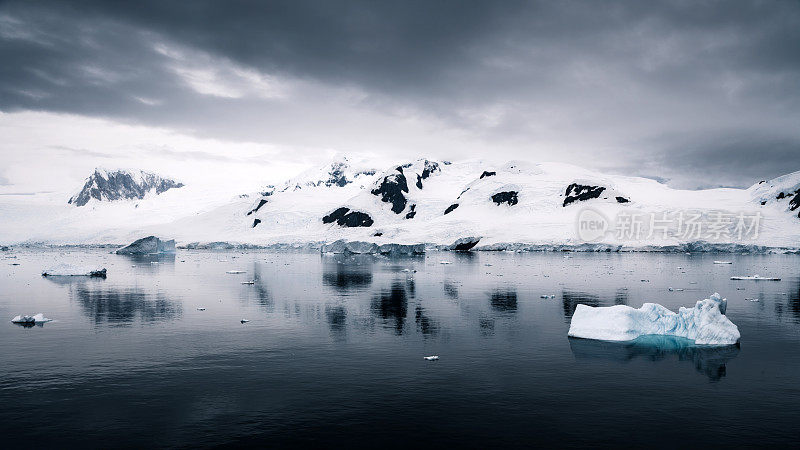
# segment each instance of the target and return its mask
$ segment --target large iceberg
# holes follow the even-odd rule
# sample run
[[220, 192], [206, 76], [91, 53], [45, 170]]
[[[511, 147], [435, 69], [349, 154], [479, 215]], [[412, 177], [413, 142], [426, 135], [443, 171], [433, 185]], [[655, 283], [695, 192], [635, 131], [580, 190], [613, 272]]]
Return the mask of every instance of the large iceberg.
[[42, 313], [39, 313], [31, 316], [29, 315], [19, 315], [14, 317], [11, 321], [16, 324], [25, 325], [30, 325], [41, 324], [52, 321], [52, 319], [47, 318], [46, 319]]
[[698, 345], [727, 345], [736, 344], [740, 338], [739, 329], [725, 316], [727, 301], [715, 292], [710, 298], [698, 301], [693, 308], [681, 307], [676, 314], [660, 304], [646, 303], [638, 309], [623, 305], [607, 307], [595, 307], [579, 304], [572, 318], [568, 336], [572, 337], [610, 341], [629, 341], [645, 335], [661, 335], [682, 337], [692, 340]]
[[149, 236], [137, 240], [127, 246], [117, 250], [116, 253], [121, 254], [137, 255], [146, 254], [169, 253], [175, 253], [176, 249], [174, 240], [162, 240], [154, 236]]

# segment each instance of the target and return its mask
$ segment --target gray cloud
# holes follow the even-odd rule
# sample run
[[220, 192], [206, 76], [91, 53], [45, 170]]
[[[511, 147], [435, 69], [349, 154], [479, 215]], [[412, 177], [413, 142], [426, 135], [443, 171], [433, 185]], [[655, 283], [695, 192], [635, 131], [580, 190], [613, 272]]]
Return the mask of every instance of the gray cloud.
[[[715, 171], [720, 184], [742, 185], [797, 169], [800, 151], [800, 7], [797, 2], [719, 1], [693, 2], [470, 2], [452, 1], [384, 2], [354, 1], [191, 2], [7, 2], [0, 6], [0, 111], [42, 110], [112, 118], [123, 122], [168, 127], [219, 139], [268, 142], [301, 147], [345, 147], [360, 139], [380, 143], [382, 132], [362, 122], [376, 116], [399, 120], [410, 117], [462, 132], [480, 144], [477, 148], [514, 157], [569, 160], [611, 170], [630, 170], [695, 188], [707, 182], [691, 183], [709, 169]], [[545, 150], [555, 142], [571, 150]], [[459, 150], [441, 149], [449, 157]]]

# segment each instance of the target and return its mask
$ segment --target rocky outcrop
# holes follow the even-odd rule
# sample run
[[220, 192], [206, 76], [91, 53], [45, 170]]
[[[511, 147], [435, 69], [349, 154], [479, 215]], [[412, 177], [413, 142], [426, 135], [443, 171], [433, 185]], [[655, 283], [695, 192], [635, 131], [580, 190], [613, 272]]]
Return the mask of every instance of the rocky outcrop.
[[391, 210], [396, 214], [400, 214], [405, 208], [407, 203], [407, 199], [404, 193], [408, 193], [409, 191], [406, 178], [401, 167], [396, 168], [397, 173], [392, 174], [385, 176], [379, 185], [371, 191], [372, 195], [380, 196], [382, 202], [390, 203], [392, 206]]
[[570, 204], [577, 201], [583, 201], [599, 197], [606, 189], [605, 187], [599, 186], [582, 185], [582, 184], [573, 183], [568, 186], [565, 193], [565, 198], [562, 206], [565, 207]]
[[444, 212], [444, 215], [446, 215], [450, 213], [454, 210], [459, 207], [459, 204], [457, 203], [453, 203], [455, 204], [451, 204]]
[[479, 237], [465, 237], [457, 240], [449, 247], [450, 250], [457, 251], [468, 251], [474, 247], [478, 244], [481, 238]]
[[247, 213], [248, 216], [256, 212], [267, 203], [269, 202], [267, 201], [269, 200], [261, 198], [263, 199], [260, 199], [257, 205]]
[[518, 191], [506, 191], [502, 192], [499, 192], [491, 196], [493, 202], [498, 205], [506, 203], [510, 206], [516, 205], [518, 202]]
[[480, 179], [482, 179], [486, 177], [494, 176], [496, 175], [496, 171], [482, 171], [484, 172], [480, 175]]
[[341, 207], [322, 218], [322, 222], [326, 224], [336, 222], [339, 226], [346, 227], [370, 227], [374, 222], [372, 218], [366, 213], [358, 211], [351, 211], [349, 208]]
[[260, 220], [262, 219], [255, 218], [252, 225], [252, 228], [254, 228], [263, 221]]
[[84, 206], [92, 199], [100, 201], [114, 201], [128, 199], [143, 199], [146, 194], [153, 192], [157, 195], [174, 188], [182, 188], [184, 184], [143, 171], [131, 172], [121, 170], [111, 171], [97, 169], [86, 181], [82, 189], [75, 195], [69, 199], [68, 203], [77, 206]]
[[162, 253], [175, 253], [175, 240], [170, 240], [164, 241], [154, 236], [149, 236], [137, 240], [127, 246], [117, 250], [115, 253], [120, 254], [136, 255]]

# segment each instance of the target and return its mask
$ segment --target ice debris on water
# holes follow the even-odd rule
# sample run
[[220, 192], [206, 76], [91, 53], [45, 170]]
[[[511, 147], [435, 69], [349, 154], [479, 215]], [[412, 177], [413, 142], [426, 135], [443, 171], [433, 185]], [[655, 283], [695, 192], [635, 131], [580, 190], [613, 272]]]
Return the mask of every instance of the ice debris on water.
[[248, 319], [244, 319], [244, 318], [239, 321], [243, 324], [249, 322], [249, 320]]
[[229, 270], [225, 272], [228, 274], [241, 274], [246, 273], [246, 271], [240, 270]]
[[432, 355], [430, 356], [424, 356], [424, 359], [430, 361], [440, 360], [438, 355]]
[[540, 298], [545, 299], [550, 299], [555, 298], [555, 295], [540, 295]]
[[694, 341], [698, 345], [730, 345], [738, 343], [740, 336], [738, 328], [725, 315], [728, 300], [722, 298], [718, 293], [714, 293], [710, 298], [698, 301], [693, 308], [681, 307], [676, 314], [662, 305], [653, 303], [644, 303], [641, 308], [636, 309], [625, 305], [618, 305], [607, 307], [593, 307], [582, 304], [578, 305], [572, 317], [568, 336], [572, 337], [610, 341], [629, 341], [644, 335], [666, 335], [686, 338]]
[[756, 274], [752, 276], [733, 276], [729, 278], [732, 280], [751, 280], [760, 281], [758, 280], [765, 281], [779, 281], [782, 279], [775, 277], [763, 277], [757, 274]]
[[43, 313], [39, 313], [34, 315], [19, 315], [14, 317], [11, 321], [12, 323], [21, 324], [35, 324], [44, 323], [52, 321], [52, 319], [46, 318], [44, 317]]
[[446, 265], [451, 264], [453, 264], [449, 261], [440, 261], [440, 264]]
[[107, 273], [106, 269], [88, 266], [78, 266], [62, 263], [43, 271], [41, 275], [45, 277], [54, 276], [84, 276], [105, 278]]
[[712, 262], [715, 264], [732, 264], [732, 262], [730, 261], [720, 261], [716, 260]]
[[246, 285], [251, 285], [255, 284], [255, 281], [253, 280], [248, 280], [250, 281], [245, 281], [241, 282], [241, 284]]
[[757, 298], [745, 298], [745, 300], [752, 302], [758, 302], [761, 301]]
[[204, 311], [207, 309], [204, 307], [197, 307], [196, 309], [199, 311]]

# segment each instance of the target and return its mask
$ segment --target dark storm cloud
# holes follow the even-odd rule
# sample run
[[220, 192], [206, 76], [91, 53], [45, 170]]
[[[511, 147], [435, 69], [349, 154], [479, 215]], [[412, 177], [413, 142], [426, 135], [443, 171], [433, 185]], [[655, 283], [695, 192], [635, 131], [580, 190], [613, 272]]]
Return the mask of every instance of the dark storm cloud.
[[[319, 140], [339, 143], [323, 127], [337, 128], [335, 110], [313, 101], [328, 94], [326, 87], [364, 91], [357, 107], [387, 115], [409, 110], [472, 134], [476, 139], [516, 149], [517, 156], [525, 156], [528, 141], [582, 138], [581, 146], [606, 149], [608, 167], [623, 168], [641, 160], [641, 175], [673, 177], [662, 172], [696, 171], [700, 164], [716, 163], [730, 184], [749, 184], [754, 177], [768, 177], [799, 168], [786, 162], [800, 152], [800, 3], [787, 1], [683, 2], [482, 2], [444, 1], [392, 2], [357, 1], [183, 2], [148, 1], [130, 2], [11, 2], [0, 3], [0, 107], [3, 111], [34, 110], [65, 112], [182, 129], [219, 138], [308, 144], [307, 128], [321, 128]], [[186, 72], [181, 65], [201, 65], [205, 54], [213, 70], [246, 70], [319, 86], [284, 101], [279, 97], [259, 97], [246, 90], [203, 95], [191, 81], [203, 82], [203, 73]], [[749, 149], [757, 149], [756, 175]]]

